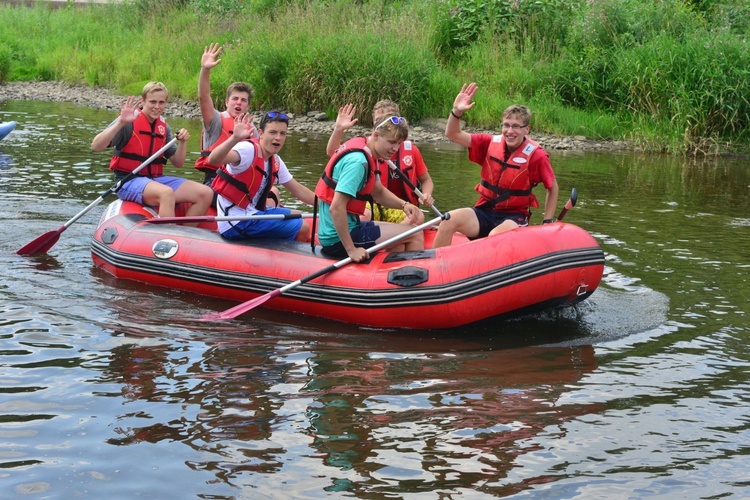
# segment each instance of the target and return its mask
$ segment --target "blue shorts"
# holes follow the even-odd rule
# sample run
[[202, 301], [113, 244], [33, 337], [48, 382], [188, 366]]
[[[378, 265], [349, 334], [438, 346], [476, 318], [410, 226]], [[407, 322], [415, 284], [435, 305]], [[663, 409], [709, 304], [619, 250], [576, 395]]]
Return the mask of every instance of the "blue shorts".
[[480, 226], [479, 233], [475, 238], [469, 238], [472, 239], [487, 237], [493, 229], [507, 220], [512, 220], [518, 224], [521, 227], [527, 226], [529, 219], [527, 215], [519, 212], [497, 212], [473, 208]]
[[[262, 238], [288, 240], [294, 240], [302, 227], [303, 221], [300, 217], [293, 219], [275, 219], [247, 220], [232, 222], [232, 227], [221, 234], [223, 237], [231, 240], [250, 239], [258, 239]], [[290, 214], [291, 210], [286, 208], [278, 207], [269, 208], [263, 212], [258, 212], [254, 215], [275, 214]]]
[[[379, 226], [373, 220], [361, 223], [349, 232], [356, 247], [366, 248], [370, 248], [376, 244], [376, 240], [381, 237], [381, 231]], [[349, 256], [340, 240], [332, 246], [322, 247], [322, 253], [329, 256], [342, 259]]]
[[149, 182], [156, 182], [168, 186], [175, 192], [187, 179], [183, 178], [163, 175], [151, 178], [146, 176], [137, 176], [125, 183], [117, 193], [119, 199], [126, 201], [131, 201], [143, 205], [143, 192]]

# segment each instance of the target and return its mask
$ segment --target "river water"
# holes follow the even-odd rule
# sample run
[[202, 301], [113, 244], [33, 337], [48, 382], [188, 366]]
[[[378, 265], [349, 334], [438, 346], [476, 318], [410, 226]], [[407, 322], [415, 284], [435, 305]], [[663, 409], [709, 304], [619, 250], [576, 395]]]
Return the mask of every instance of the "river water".
[[[372, 330], [257, 309], [229, 323], [203, 323], [198, 317], [233, 305], [217, 300], [115, 279], [93, 267], [88, 245], [107, 200], [68, 228], [47, 255], [21, 257], [15, 253], [21, 246], [66, 222], [112, 185], [107, 154], [90, 152], [90, 141], [114, 116], [110, 112], [64, 103], [0, 101], [0, 121], [17, 120], [17, 129], [0, 142], [0, 267], [0, 498], [340, 498], [468, 498], [526, 496], [538, 498], [747, 498], [750, 494], [750, 348], [750, 196], [750, 172], [745, 159], [689, 160], [642, 154], [550, 153], [561, 188], [560, 208], [574, 186], [579, 202], [565, 217], [593, 234], [605, 250], [607, 264], [602, 286], [578, 307], [446, 332]], [[442, 211], [472, 204], [478, 172], [460, 148], [423, 144], [421, 148], [437, 186], [434, 195]], [[325, 137], [291, 135], [282, 155], [297, 179], [312, 187], [324, 163]], [[192, 131], [190, 161], [196, 157], [199, 123], [175, 118], [169, 123]], [[199, 180], [199, 172], [184, 167], [181, 174]]]

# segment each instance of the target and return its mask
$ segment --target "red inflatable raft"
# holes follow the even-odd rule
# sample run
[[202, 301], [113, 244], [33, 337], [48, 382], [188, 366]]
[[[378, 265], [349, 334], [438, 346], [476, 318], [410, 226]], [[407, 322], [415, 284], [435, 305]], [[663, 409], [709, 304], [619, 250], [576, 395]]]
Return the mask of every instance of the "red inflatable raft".
[[[597, 242], [584, 229], [559, 221], [553, 224], [523, 228], [471, 242], [458, 234], [452, 246], [418, 252], [376, 253], [367, 263], [347, 265], [294, 288], [264, 303], [265, 307], [372, 327], [422, 329], [441, 329], [457, 327], [492, 317], [519, 314], [578, 303], [590, 295], [599, 285], [603, 272], [604, 254]], [[309, 244], [271, 240], [231, 242], [222, 238], [210, 224], [205, 227], [188, 227], [177, 224], [152, 224], [153, 212], [139, 205], [117, 200], [108, 207], [95, 232], [91, 249], [95, 265], [118, 277], [235, 301], [245, 301], [261, 296], [318, 271], [336, 262], [312, 250]], [[436, 229], [425, 230], [427, 246], [433, 240]]]

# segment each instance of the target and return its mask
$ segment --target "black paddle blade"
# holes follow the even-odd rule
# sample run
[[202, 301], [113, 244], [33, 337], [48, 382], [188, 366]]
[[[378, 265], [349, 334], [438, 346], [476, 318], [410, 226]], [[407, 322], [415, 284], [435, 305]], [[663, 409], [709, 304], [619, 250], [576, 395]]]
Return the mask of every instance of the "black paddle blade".
[[46, 253], [59, 239], [60, 235], [66, 228], [66, 226], [62, 226], [56, 230], [48, 232], [38, 237], [18, 250], [16, 254], [23, 255], [32, 255], [42, 253]]

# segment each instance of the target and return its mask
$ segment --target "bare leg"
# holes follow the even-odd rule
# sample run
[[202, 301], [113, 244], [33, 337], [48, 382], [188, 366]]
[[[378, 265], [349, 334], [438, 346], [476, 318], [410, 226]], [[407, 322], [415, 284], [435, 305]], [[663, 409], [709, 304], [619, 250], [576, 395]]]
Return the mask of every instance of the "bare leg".
[[175, 217], [175, 193], [170, 187], [151, 180], [146, 186], [142, 194], [144, 204], [153, 206], [158, 205], [158, 213], [160, 217]]
[[[387, 251], [418, 251], [424, 249], [424, 236], [423, 232], [418, 232], [387, 248]], [[403, 224], [397, 224], [385, 222], [376, 222], [381, 231], [381, 236], [375, 242], [379, 243], [395, 237], [411, 229], [411, 226], [407, 226]]]
[[502, 223], [494, 228], [488, 235], [491, 236], [503, 233], [514, 229], [520, 227], [515, 221], [507, 220]]
[[437, 248], [450, 245], [455, 232], [460, 232], [469, 237], [476, 237], [479, 233], [480, 226], [476, 214], [472, 208], [462, 208], [450, 211], [450, 218], [442, 221], [438, 227], [438, 231], [433, 244], [433, 248]]
[[305, 242], [310, 242], [312, 237], [311, 232], [311, 226], [306, 222], [308, 221], [303, 221], [302, 225], [300, 229], [295, 238], [296, 241]]
[[191, 204], [186, 212], [186, 216], [201, 216], [205, 214], [212, 201], [213, 195], [213, 191], [207, 186], [187, 179], [175, 192], [175, 202], [179, 203], [186, 202]]

